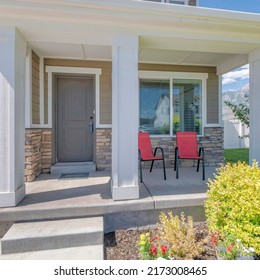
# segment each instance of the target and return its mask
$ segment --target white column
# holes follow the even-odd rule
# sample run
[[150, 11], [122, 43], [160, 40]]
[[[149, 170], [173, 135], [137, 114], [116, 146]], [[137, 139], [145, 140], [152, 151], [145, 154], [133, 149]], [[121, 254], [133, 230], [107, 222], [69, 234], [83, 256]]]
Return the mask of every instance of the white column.
[[249, 94], [250, 102], [250, 147], [249, 160], [250, 164], [255, 159], [260, 165], [260, 129], [259, 125], [260, 117], [260, 109], [259, 111], [260, 105], [260, 49], [259, 51], [249, 54], [250, 74], [250, 96]]
[[24, 175], [24, 156], [25, 134], [25, 75], [26, 47], [26, 43], [22, 37], [15, 28], [0, 28], [0, 115], [0, 187], [0, 207], [14, 206], [25, 196]]
[[138, 78], [138, 36], [130, 36], [118, 35], [113, 39], [112, 58], [112, 143], [112, 196], [114, 200], [139, 199], [138, 171], [138, 137], [139, 115], [139, 101]]

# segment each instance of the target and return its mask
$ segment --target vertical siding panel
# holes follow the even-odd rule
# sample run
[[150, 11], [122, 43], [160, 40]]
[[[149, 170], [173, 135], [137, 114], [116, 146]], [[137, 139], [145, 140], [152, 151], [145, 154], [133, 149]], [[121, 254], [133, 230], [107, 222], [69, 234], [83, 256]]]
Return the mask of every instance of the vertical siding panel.
[[40, 124], [40, 70], [39, 72], [40, 59], [33, 51], [32, 54], [32, 124]]

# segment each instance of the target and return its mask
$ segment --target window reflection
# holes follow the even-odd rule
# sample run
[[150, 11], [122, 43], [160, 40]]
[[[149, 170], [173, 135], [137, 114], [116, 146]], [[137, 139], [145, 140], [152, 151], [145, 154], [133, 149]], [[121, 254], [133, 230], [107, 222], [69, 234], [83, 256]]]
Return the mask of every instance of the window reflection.
[[170, 134], [170, 82], [162, 80], [141, 80], [140, 85], [140, 131], [147, 131], [151, 134]]
[[[140, 82], [140, 131], [146, 131], [154, 135], [175, 135], [177, 131], [195, 131], [198, 135], [202, 135], [202, 81], [195, 79], [173, 79], [172, 90], [170, 86], [170, 80], [162, 80], [142, 79]], [[171, 94], [171, 89], [172, 91], [172, 97]]]

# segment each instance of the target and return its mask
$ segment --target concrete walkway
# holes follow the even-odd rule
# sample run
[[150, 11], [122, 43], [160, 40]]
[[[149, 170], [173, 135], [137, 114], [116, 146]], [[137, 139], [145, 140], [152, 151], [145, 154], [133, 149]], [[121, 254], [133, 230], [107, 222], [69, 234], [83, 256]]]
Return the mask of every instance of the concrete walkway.
[[27, 195], [21, 203], [16, 207], [4, 208], [0, 208], [0, 221], [16, 221], [50, 219], [89, 216], [95, 216], [107, 214], [133, 211], [154, 210], [158, 209], [160, 210], [177, 207], [185, 207], [203, 205], [206, 196], [207, 186], [207, 178], [212, 178], [216, 168], [206, 168], [206, 181], [202, 181], [200, 172], [196, 172], [195, 168], [180, 168], [180, 179], [175, 180], [175, 172], [171, 169], [167, 169], [167, 181], [163, 180], [162, 169], [154, 169], [151, 174], [148, 169], [143, 171], [144, 184], [140, 184], [140, 199], [136, 200], [122, 201], [113, 201], [111, 196], [110, 185], [110, 172], [96, 172], [90, 173], [88, 178], [74, 179], [59, 179], [59, 174], [43, 174], [39, 176], [35, 182], [27, 183], [26, 188]]

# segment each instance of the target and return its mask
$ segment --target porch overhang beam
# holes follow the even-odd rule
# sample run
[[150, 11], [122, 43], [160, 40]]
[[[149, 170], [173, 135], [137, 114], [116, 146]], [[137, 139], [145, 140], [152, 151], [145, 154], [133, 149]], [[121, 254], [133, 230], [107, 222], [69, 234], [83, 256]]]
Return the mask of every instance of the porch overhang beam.
[[249, 60], [248, 59], [248, 55], [234, 55], [229, 59], [217, 65], [217, 73], [218, 75], [222, 75], [231, 71], [244, 65], [248, 64]]
[[[226, 53], [247, 54], [258, 48], [260, 27], [259, 15], [246, 13], [209, 9], [198, 7], [171, 5], [141, 1], [114, 0], [110, 1], [101, 0], [91, 1], [86, 0], [82, 1], [78, 0], [72, 1], [63, 0], [59, 1], [52, 0], [42, 1], [15, 1], [3, 0], [0, 5], [2, 13], [0, 24], [17, 26], [29, 42], [52, 42], [101, 45], [112, 45], [112, 41], [115, 34], [125, 33], [134, 35], [138, 29], [138, 35], [145, 38], [148, 36], [153, 37], [170, 38], [176, 42], [170, 46], [179, 49], [194, 47], [195, 51], [221, 52]], [[140, 47], [144, 47], [145, 40], [140, 39]], [[65, 28], [66, 32], [59, 32]]]

